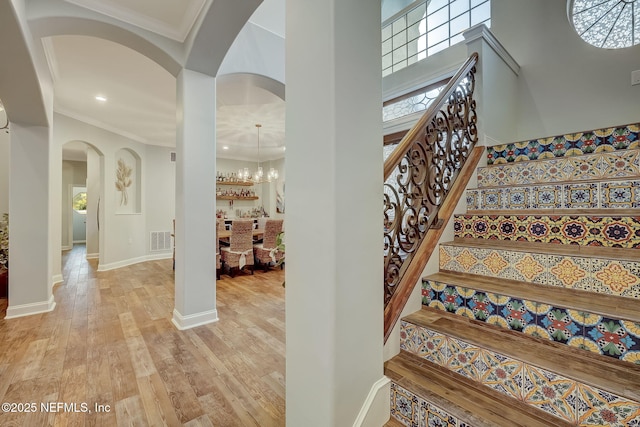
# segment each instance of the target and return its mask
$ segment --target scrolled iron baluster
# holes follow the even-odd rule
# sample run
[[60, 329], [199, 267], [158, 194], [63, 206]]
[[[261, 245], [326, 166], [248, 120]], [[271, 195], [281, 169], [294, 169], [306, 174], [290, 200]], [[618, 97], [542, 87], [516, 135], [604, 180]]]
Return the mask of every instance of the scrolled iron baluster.
[[457, 171], [461, 168], [478, 138], [476, 104], [473, 95], [475, 87], [475, 66], [467, 73], [450, 93], [447, 104], [435, 113], [431, 121], [425, 125], [423, 139], [413, 142], [396, 167], [396, 178], [385, 185], [384, 211], [385, 229], [384, 238], [385, 272], [384, 300], [387, 305], [413, 254], [418, 248], [432, 221], [437, 215], [437, 210], [450, 189]]

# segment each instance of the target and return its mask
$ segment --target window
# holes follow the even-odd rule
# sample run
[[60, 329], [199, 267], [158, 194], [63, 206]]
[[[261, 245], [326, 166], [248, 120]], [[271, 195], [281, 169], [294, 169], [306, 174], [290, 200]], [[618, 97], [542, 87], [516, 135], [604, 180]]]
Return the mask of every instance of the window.
[[72, 206], [73, 204], [73, 209], [79, 213], [84, 214], [86, 214], [87, 204], [87, 193], [85, 192], [80, 192], [73, 197]]
[[483, 23], [490, 27], [490, 0], [419, 0], [385, 21], [382, 26], [382, 69], [383, 77], [404, 68], [463, 40], [463, 32], [474, 25]]
[[435, 100], [446, 85], [447, 81], [444, 81], [401, 97], [385, 102], [383, 106], [383, 122], [385, 122], [409, 115], [418, 112], [426, 110], [431, 103]]
[[584, 41], [599, 48], [612, 49], [624, 48], [640, 44], [640, 0], [569, 0], [568, 10], [570, 20], [575, 30]]

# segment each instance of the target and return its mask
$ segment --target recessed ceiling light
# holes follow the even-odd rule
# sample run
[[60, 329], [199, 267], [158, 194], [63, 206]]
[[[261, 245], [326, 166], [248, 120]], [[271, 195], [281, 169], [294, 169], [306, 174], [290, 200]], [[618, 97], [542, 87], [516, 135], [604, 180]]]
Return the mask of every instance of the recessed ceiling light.
[[223, 146], [222, 147], [223, 150], [228, 150], [229, 148], [229, 146], [225, 146], [227, 145]]
[[97, 95], [96, 97], [95, 95], [95, 99], [98, 101], [102, 102], [106, 102], [107, 100], [107, 98], [101, 95]]
[[286, 146], [283, 146], [282, 149], [282, 151], [286, 151]]

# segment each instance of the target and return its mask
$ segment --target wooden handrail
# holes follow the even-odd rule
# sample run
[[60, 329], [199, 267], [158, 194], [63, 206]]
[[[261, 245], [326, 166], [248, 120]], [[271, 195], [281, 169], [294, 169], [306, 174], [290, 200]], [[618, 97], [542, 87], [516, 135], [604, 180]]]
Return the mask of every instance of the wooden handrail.
[[474, 52], [465, 62], [451, 79], [435, 101], [430, 104], [428, 108], [419, 120], [403, 138], [396, 148], [389, 156], [384, 164], [384, 181], [386, 181], [410, 148], [413, 143], [425, 127], [448, 100], [460, 82], [478, 62], [478, 53]]
[[[403, 138], [384, 164], [385, 189], [384, 200], [384, 222], [385, 258], [384, 262], [385, 336], [386, 341], [422, 271], [433, 251], [442, 232], [443, 223], [448, 222], [482, 152], [473, 148], [478, 139], [477, 130], [476, 102], [473, 98], [478, 53], [473, 53], [457, 72], [419, 120]], [[434, 231], [431, 227], [438, 227], [441, 231]]]
[[484, 147], [474, 147], [469, 157], [460, 171], [451, 189], [438, 212], [438, 218], [444, 222], [441, 227], [429, 229], [419, 248], [412, 259], [411, 264], [397, 286], [398, 288], [390, 302], [386, 306], [384, 312], [384, 342], [386, 342], [399, 318], [403, 309], [407, 302], [425, 266], [435, 249], [447, 223], [453, 215], [454, 210], [460, 199], [465, 193], [466, 186], [473, 175], [484, 151]]

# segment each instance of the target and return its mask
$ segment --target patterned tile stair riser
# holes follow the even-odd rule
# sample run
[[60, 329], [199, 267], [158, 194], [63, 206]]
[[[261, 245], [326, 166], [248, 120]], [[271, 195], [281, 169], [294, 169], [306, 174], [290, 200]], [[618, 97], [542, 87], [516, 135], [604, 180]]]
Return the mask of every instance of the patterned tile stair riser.
[[487, 148], [488, 164], [499, 164], [551, 158], [577, 156], [597, 152], [632, 149], [639, 146], [638, 142], [640, 130], [640, 123], [572, 134], [562, 135], [494, 146]]
[[488, 249], [441, 244], [439, 254], [439, 266], [441, 270], [475, 274], [491, 277], [502, 278], [587, 291], [596, 293], [622, 296], [636, 299], [640, 298], [640, 261], [622, 261], [575, 256], [568, 256], [528, 253], [508, 250]]
[[605, 152], [573, 157], [502, 164], [478, 168], [478, 188], [514, 185], [525, 185], [545, 183], [571, 182], [616, 179], [632, 179], [640, 176], [640, 149], [612, 152]]
[[414, 426], [425, 427], [429, 426], [448, 427], [474, 427], [458, 419], [444, 410], [409, 391], [392, 381], [391, 386], [391, 415], [403, 424], [410, 427]]
[[468, 210], [507, 210], [540, 209], [617, 209], [640, 208], [640, 180], [618, 181], [611, 180], [606, 182], [582, 183], [567, 183], [555, 185], [543, 185], [515, 186], [503, 188], [484, 188], [467, 190], [466, 201]]
[[502, 328], [518, 331], [532, 336], [558, 342], [599, 354], [640, 365], [640, 324], [586, 312], [558, 307], [533, 301], [529, 301], [508, 296], [457, 286], [448, 285], [437, 281], [422, 280], [422, 304], [427, 306], [498, 326]]
[[510, 397], [514, 397], [530, 405], [557, 417], [584, 427], [599, 426], [626, 427], [640, 425], [640, 404], [554, 373], [489, 350], [478, 347], [453, 337], [447, 336], [424, 327], [401, 321], [401, 349], [407, 351], [494, 389]]
[[454, 219], [454, 232], [456, 238], [468, 238], [492, 240], [503, 240], [595, 246], [603, 247], [632, 248], [640, 249], [640, 217], [602, 217], [580, 216], [551, 216], [487, 215], [457, 215]]

